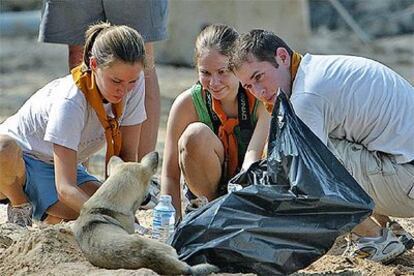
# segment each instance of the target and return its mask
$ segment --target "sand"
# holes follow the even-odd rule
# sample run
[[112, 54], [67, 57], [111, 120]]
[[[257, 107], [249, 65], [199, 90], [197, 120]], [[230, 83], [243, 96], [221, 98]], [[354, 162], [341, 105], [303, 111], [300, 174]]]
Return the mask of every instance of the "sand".
[[[100, 269], [92, 265], [85, 259], [75, 241], [70, 227], [72, 223], [67, 223], [55, 226], [48, 226], [37, 224], [27, 229], [6, 222], [6, 205], [0, 205], [0, 275], [114, 275], [157, 275], [149, 269], [131, 270], [110, 270]], [[36, 43], [34, 36], [1, 37], [0, 57], [0, 122], [17, 110], [32, 93], [51, 80], [67, 73], [66, 60], [66, 46]], [[396, 39], [381, 40], [376, 42], [375, 46], [365, 47], [354, 40], [345, 38], [340, 34], [322, 33], [315, 36], [309, 47], [310, 51], [317, 53], [343, 53], [360, 55], [373, 58], [386, 64], [414, 83], [413, 51], [409, 45], [413, 37], [403, 37]], [[330, 252], [307, 268], [294, 275], [414, 275], [414, 251], [406, 252], [390, 265], [384, 265], [369, 261], [350, 259], [341, 256], [344, 246], [344, 240], [341, 236]], [[159, 64], [158, 69], [162, 98], [162, 114], [157, 151], [162, 152], [164, 142], [166, 121], [169, 109], [175, 97], [195, 81], [195, 71], [190, 68], [177, 68]], [[92, 169], [95, 174], [102, 176], [103, 157], [102, 153], [92, 158]], [[143, 225], [147, 227], [151, 226], [151, 211], [140, 211], [137, 215]], [[414, 219], [397, 219], [409, 232], [414, 233]]]

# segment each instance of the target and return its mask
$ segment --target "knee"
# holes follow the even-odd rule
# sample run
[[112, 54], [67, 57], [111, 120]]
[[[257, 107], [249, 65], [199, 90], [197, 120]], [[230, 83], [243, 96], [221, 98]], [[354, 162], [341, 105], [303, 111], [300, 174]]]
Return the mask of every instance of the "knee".
[[6, 135], [0, 135], [0, 160], [9, 160], [21, 155], [21, 150], [19, 146], [16, 141], [12, 138]]
[[187, 126], [187, 127], [182, 134], [178, 142], [178, 148], [180, 153], [185, 152], [190, 153], [194, 153], [200, 150], [200, 145], [204, 144], [203, 140], [208, 139], [206, 138], [210, 135], [207, 133], [212, 131], [204, 124], [199, 122], [195, 122]]

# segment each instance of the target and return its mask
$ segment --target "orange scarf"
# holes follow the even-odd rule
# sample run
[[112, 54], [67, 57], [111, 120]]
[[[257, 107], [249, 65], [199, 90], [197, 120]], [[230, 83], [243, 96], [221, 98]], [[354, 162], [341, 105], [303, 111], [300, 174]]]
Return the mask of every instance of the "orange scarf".
[[115, 117], [113, 118], [108, 117], [104, 108], [103, 101], [104, 99], [102, 95], [98, 90], [95, 80], [94, 73], [89, 71], [83, 72], [82, 71], [80, 66], [74, 68], [71, 72], [74, 81], [77, 86], [84, 94], [87, 101], [95, 111], [98, 118], [104, 129], [107, 147], [105, 162], [105, 175], [107, 178], [107, 165], [110, 158], [114, 155], [119, 155], [121, 148], [121, 134], [118, 121], [123, 111], [123, 101], [116, 104], [112, 104], [112, 110]]
[[[223, 145], [225, 154], [225, 167], [227, 164], [227, 172], [222, 172], [227, 174], [227, 176], [231, 176], [235, 175], [237, 170], [239, 161], [238, 158], [238, 148], [237, 139], [234, 132], [234, 128], [239, 124], [238, 118], [228, 118], [223, 109], [220, 101], [214, 98], [213, 97], [212, 109], [216, 114], [220, 120], [221, 124], [218, 130], [218, 136]], [[249, 110], [250, 114], [252, 113], [254, 108], [256, 98], [250, 93], [246, 91], [247, 96], [249, 105]]]
[[[298, 68], [302, 57], [299, 53], [295, 52], [293, 52], [291, 59], [290, 74], [291, 72], [291, 90], [295, 79]], [[264, 103], [266, 109], [271, 115], [273, 108], [273, 104], [269, 103]]]

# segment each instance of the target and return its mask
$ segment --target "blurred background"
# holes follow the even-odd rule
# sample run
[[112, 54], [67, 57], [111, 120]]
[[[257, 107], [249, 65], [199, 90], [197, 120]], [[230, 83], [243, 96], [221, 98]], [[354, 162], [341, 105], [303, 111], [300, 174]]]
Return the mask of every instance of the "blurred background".
[[[222, 23], [230, 25], [242, 32], [255, 28], [262, 28], [272, 30], [286, 40], [291, 47], [302, 53], [337, 54], [345, 54], [363, 56], [376, 60], [392, 68], [413, 84], [414, 80], [414, 0], [170, 0], [168, 25], [169, 39], [155, 43], [157, 67], [162, 97], [162, 115], [158, 138], [157, 150], [162, 152], [164, 142], [166, 122], [171, 104], [177, 95], [192, 85], [196, 81], [197, 75], [193, 67], [193, 49], [196, 36], [206, 25], [213, 23]], [[31, 94], [51, 80], [68, 74], [66, 45], [39, 43], [37, 37], [42, 4], [42, 0], [0, 0], [0, 122], [15, 112]], [[104, 156], [98, 155], [95, 161], [101, 161]]]
[[[414, 0], [244, 0], [170, 0], [169, 15], [169, 39], [157, 45], [157, 62], [185, 66], [192, 65], [193, 42], [198, 34], [206, 25], [219, 22], [233, 26], [241, 32], [256, 28], [270, 29], [278, 34], [299, 51], [317, 50], [321, 45], [314, 41], [326, 39], [333, 43], [340, 42], [341, 47], [333, 49], [322, 48], [318, 51], [347, 52], [346, 48], [351, 46], [351, 50], [355, 48], [368, 47], [367, 51], [378, 51], [385, 40], [391, 40], [396, 43], [396, 50], [402, 50], [397, 43], [405, 36], [410, 36], [411, 44], [414, 31]], [[41, 0], [0, 0], [1, 23], [0, 28], [1, 36], [6, 36], [26, 33], [36, 35], [40, 16]], [[325, 35], [322, 39], [319, 35]], [[328, 43], [327, 40], [320, 43]], [[338, 41], [339, 36], [343, 39]]]

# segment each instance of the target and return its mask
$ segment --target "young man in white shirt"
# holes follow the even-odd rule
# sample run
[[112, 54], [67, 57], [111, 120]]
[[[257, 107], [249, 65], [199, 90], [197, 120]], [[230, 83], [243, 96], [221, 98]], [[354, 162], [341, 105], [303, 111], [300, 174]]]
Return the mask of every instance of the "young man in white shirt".
[[[297, 115], [341, 161], [362, 187], [373, 199], [376, 205], [373, 215], [383, 222], [390, 222], [388, 216], [401, 217], [414, 217], [414, 129], [412, 125], [414, 117], [414, 88], [410, 83], [389, 68], [375, 61], [359, 57], [343, 56], [301, 55], [295, 52], [280, 38], [271, 32], [262, 30], [253, 30], [239, 37], [231, 60], [233, 69], [243, 86], [261, 100], [271, 109], [279, 87], [287, 94]], [[401, 242], [404, 241], [407, 248], [411, 248], [414, 242], [412, 236], [406, 232], [398, 240], [389, 228], [382, 228], [370, 218], [355, 228], [353, 232], [364, 237], [354, 241], [355, 248], [351, 251], [352, 255], [387, 263], [406, 250]], [[402, 229], [394, 224], [399, 231], [394, 233], [400, 234]]]

